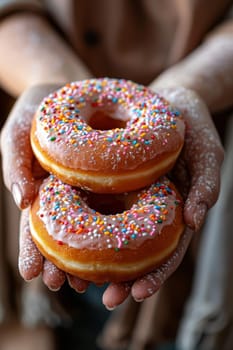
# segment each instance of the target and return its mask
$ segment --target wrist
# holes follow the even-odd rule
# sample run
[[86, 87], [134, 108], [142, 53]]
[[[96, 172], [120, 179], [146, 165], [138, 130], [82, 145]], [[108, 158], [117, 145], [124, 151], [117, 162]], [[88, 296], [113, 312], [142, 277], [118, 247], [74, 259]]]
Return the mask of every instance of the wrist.
[[180, 67], [180, 64], [169, 69], [160, 75], [156, 80], [152, 82], [150, 86], [153, 90], [160, 91], [165, 89], [170, 92], [175, 91], [180, 94], [185, 94], [185, 95], [189, 94], [194, 94], [200, 98], [202, 98], [206, 104], [206, 100], [201, 88], [203, 83], [203, 79], [201, 76], [189, 74], [184, 67]]
[[210, 40], [206, 40], [203, 44], [180, 62], [163, 72], [152, 84], [154, 88], [182, 86], [197, 92], [199, 96], [201, 96], [212, 113], [219, 112], [233, 107], [232, 97], [233, 79], [232, 81], [233, 67], [233, 63], [232, 36], [226, 35], [227, 34], [214, 37]]

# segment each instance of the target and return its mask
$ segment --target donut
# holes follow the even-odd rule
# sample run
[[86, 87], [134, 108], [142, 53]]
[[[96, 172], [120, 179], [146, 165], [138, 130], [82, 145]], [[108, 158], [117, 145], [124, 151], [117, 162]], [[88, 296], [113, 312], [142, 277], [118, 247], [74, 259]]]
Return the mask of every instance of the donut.
[[108, 282], [116, 282], [132, 280], [153, 270], [168, 258], [176, 248], [184, 228], [182, 199], [172, 183], [165, 177], [144, 189], [120, 194], [94, 194], [64, 183], [52, 174], [42, 184], [37, 197], [30, 210], [30, 228], [33, 240], [42, 254], [59, 268], [68, 273], [98, 284]]
[[65, 183], [99, 193], [118, 193], [137, 190], [149, 185], [172, 168], [182, 148], [184, 140], [184, 120], [178, 111], [172, 108], [164, 98], [142, 85], [122, 79], [99, 78], [70, 83], [46, 97], [42, 102], [33, 119], [31, 131], [31, 142], [33, 151], [43, 168], [54, 174]]

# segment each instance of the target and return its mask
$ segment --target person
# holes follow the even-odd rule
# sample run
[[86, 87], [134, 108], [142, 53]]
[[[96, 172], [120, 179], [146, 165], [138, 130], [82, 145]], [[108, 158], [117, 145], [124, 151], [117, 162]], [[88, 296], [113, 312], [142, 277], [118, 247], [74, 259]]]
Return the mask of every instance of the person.
[[29, 280], [41, 274], [44, 282], [51, 290], [57, 290], [62, 286], [66, 278], [71, 287], [78, 292], [84, 292], [88, 286], [87, 282], [65, 274], [43, 258], [32, 243], [28, 223], [27, 209], [36, 195], [38, 180], [45, 175], [37, 165], [31, 151], [29, 140], [29, 134], [31, 119], [42, 98], [52, 91], [66, 82], [99, 76], [120, 77], [133, 80], [149, 86], [153, 89], [160, 92], [183, 113], [186, 123], [185, 146], [174, 171], [174, 176], [185, 197], [184, 216], [187, 227], [177, 250], [168, 261], [155, 271], [133, 282], [128, 283], [110, 284], [103, 294], [103, 302], [110, 310], [124, 302], [130, 295], [138, 302], [156, 293], [181, 262], [194, 233], [200, 230], [209, 209], [217, 199], [219, 188], [220, 168], [223, 157], [223, 149], [210, 114], [214, 114], [232, 107], [232, 72], [233, 68], [232, 39], [232, 21], [225, 19], [230, 10], [231, 2], [215, 0], [210, 3], [191, 0], [184, 2], [177, 0], [172, 3], [165, 1], [112, 1], [102, 0], [94, 3], [88, 1], [64, 2], [60, 0], [34, 1], [9, 0], [1, 3], [0, 43], [3, 53], [0, 57], [0, 77], [1, 87], [9, 94], [17, 98], [17, 102], [8, 117], [1, 134], [1, 146], [4, 181], [22, 212], [19, 254], [19, 266], [21, 274], [25, 280]]

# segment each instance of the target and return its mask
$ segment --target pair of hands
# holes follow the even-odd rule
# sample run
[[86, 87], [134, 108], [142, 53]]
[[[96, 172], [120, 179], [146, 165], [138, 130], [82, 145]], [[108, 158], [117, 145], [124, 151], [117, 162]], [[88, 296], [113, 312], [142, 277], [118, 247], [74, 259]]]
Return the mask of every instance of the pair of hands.
[[[108, 309], [112, 309], [121, 303], [131, 294], [135, 300], [141, 301], [155, 293], [169, 276], [176, 270], [183, 258], [194, 232], [200, 229], [205, 218], [208, 210], [215, 202], [219, 191], [220, 169], [223, 158], [223, 149], [209, 113], [204, 103], [193, 91], [182, 88], [173, 88], [159, 91], [162, 95], [176, 107], [184, 115], [186, 126], [186, 132], [184, 148], [172, 173], [175, 183], [185, 199], [184, 212], [184, 219], [187, 227], [176, 250], [168, 260], [159, 268], [135, 281], [109, 284], [103, 295], [103, 302]], [[16, 203], [22, 211], [20, 230], [19, 265], [20, 273], [25, 280], [30, 280], [41, 274], [44, 282], [51, 290], [58, 290], [67, 279], [71, 287], [78, 292], [83, 292], [87, 289], [89, 282], [70, 275], [60, 270], [40, 254], [31, 238], [28, 219], [28, 208], [35, 198], [42, 179], [46, 177], [46, 173], [39, 165], [33, 155], [30, 143], [30, 133], [31, 121], [36, 110], [42, 99], [49, 93], [57, 89], [57, 84], [36, 86], [28, 89], [18, 100], [11, 112], [3, 128], [1, 136], [1, 146], [3, 165], [3, 175], [6, 186], [12, 193]]]

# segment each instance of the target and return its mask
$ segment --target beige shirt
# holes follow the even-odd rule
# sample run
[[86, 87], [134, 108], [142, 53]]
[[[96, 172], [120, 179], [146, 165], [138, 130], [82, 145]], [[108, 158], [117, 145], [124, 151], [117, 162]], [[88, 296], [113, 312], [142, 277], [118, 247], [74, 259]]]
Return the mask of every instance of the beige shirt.
[[0, 0], [0, 13], [7, 15], [16, 11], [43, 11], [41, 7], [56, 26], [61, 30], [65, 37], [77, 53], [83, 60], [95, 76], [122, 77], [146, 84], [155, 78], [158, 74], [181, 59], [201, 43], [206, 34], [225, 16], [232, 2], [228, 0], [107, 0], [43, 0]]

